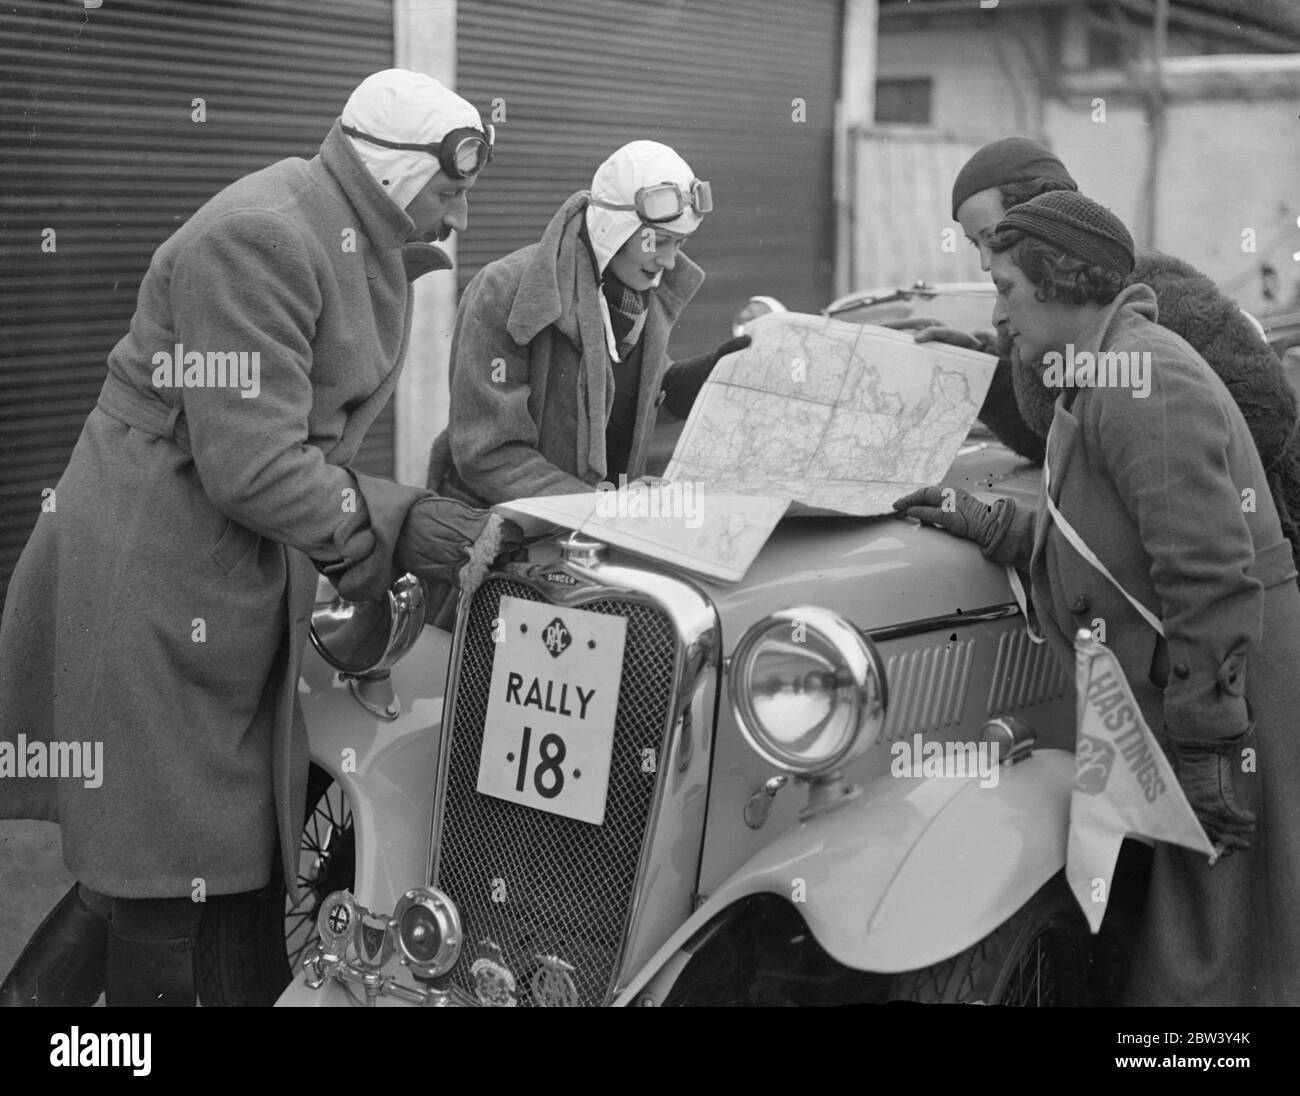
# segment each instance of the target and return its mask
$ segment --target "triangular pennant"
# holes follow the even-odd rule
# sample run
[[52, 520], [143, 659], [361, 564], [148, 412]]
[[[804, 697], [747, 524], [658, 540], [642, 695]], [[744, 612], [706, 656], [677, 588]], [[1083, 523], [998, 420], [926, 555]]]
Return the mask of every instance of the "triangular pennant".
[[1157, 741], [1145, 722], [1116, 656], [1085, 629], [1076, 634], [1077, 737], [1075, 783], [1072, 795], [1066, 871], [1067, 880], [1094, 932], [1098, 932], [1104, 916], [1116, 861], [1123, 839], [1129, 834], [1180, 845], [1214, 858], [1214, 848], [1195, 815]]

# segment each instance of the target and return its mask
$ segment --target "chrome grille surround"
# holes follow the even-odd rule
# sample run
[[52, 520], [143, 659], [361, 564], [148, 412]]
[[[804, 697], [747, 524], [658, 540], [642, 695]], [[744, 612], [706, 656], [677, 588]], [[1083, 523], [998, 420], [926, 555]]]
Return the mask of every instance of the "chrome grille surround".
[[[720, 641], [716, 613], [705, 595], [683, 581], [646, 570], [603, 563], [593, 566], [549, 561], [493, 573], [458, 615], [440, 747], [429, 878], [458, 904], [464, 924], [466, 951], [450, 979], [472, 995], [472, 966], [478, 958], [493, 958], [512, 973], [518, 1004], [532, 1005], [531, 981], [551, 957], [571, 966], [579, 1005], [598, 1005], [613, 999], [620, 985], [689, 914], [697, 879], [716, 703]], [[600, 827], [478, 794], [476, 786], [493, 655], [492, 624], [502, 595], [624, 616], [628, 622], [605, 821]], [[642, 900], [648, 879], [656, 880], [653, 905]], [[654, 773], [645, 773], [646, 750], [655, 754]]]

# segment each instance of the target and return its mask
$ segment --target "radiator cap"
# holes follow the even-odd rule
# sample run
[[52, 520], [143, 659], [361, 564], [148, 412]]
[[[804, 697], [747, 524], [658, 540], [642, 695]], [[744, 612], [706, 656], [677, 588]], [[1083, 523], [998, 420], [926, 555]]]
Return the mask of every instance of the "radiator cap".
[[608, 551], [607, 547], [604, 543], [581, 536], [576, 531], [559, 541], [563, 561], [587, 567], [592, 567], [604, 561]]

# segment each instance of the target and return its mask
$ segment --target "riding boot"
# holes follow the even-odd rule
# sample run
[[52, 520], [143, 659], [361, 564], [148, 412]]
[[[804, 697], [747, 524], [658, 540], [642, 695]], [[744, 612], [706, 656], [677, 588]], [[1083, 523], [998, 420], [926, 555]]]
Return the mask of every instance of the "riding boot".
[[110, 900], [74, 884], [38, 927], [0, 987], [0, 1006], [55, 1007], [86, 1007], [95, 1004], [104, 989]]
[[186, 899], [120, 899], [115, 899], [108, 937], [106, 1004], [110, 1007], [193, 1007], [196, 1002], [194, 970], [194, 950], [197, 937], [200, 907]]

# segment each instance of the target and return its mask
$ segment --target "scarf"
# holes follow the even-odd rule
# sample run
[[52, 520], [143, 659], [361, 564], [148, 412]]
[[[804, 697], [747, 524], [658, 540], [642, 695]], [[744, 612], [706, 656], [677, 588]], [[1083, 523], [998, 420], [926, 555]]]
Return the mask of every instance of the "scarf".
[[645, 294], [632, 290], [611, 273], [606, 272], [601, 284], [601, 289], [610, 310], [610, 317], [619, 360], [625, 361], [639, 340], [645, 323], [646, 309]]

